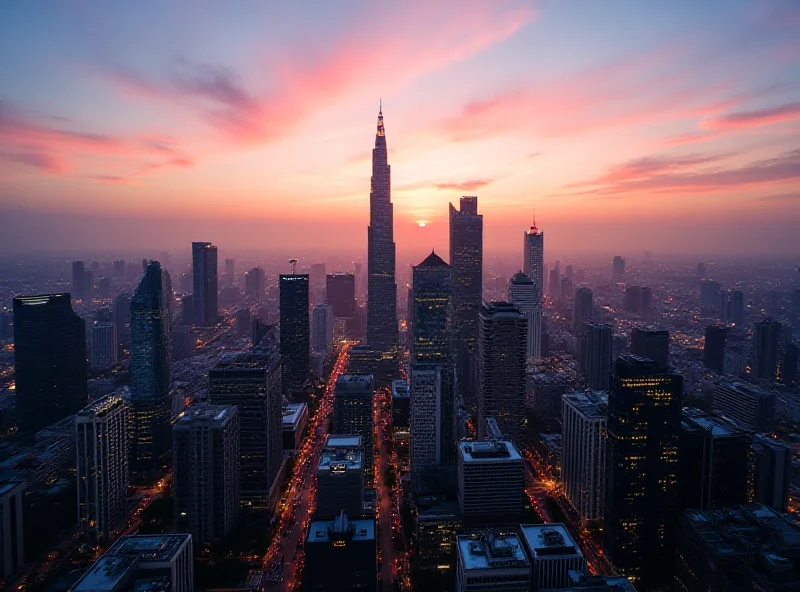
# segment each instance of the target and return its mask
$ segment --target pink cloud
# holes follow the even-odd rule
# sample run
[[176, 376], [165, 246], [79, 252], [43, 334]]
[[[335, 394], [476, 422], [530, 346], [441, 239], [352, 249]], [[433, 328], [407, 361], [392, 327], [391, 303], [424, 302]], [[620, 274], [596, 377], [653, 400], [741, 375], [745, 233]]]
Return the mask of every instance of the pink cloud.
[[701, 122], [701, 128], [709, 130], [723, 130], [770, 125], [800, 119], [800, 102], [795, 102], [778, 106], [748, 111], [741, 111], [723, 115]]
[[0, 152], [0, 160], [17, 164], [25, 165], [49, 173], [63, 173], [67, 169], [66, 164], [54, 155], [36, 151], [24, 151], [22, 152]]
[[459, 182], [454, 182], [438, 183], [434, 185], [436, 189], [443, 190], [474, 191], [492, 183], [494, 179], [474, 179], [476, 180], [471, 180]]

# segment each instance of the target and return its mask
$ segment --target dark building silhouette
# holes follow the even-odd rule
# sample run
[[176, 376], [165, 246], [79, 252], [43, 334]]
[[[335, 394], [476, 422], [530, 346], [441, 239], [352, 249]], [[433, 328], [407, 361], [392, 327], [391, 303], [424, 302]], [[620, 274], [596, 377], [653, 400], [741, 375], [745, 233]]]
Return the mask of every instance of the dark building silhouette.
[[483, 217], [478, 212], [478, 196], [462, 196], [458, 210], [450, 203], [449, 208], [449, 228], [450, 260], [453, 276], [453, 290], [452, 297], [456, 371], [462, 397], [467, 404], [475, 404], [475, 359], [478, 330], [478, 320], [482, 299], [483, 231]]
[[478, 439], [484, 439], [486, 435], [486, 418], [494, 417], [502, 434], [517, 444], [522, 444], [525, 400], [526, 370], [527, 318], [508, 302], [492, 302], [483, 306], [480, 315], [478, 350], [478, 415], [477, 419]]
[[280, 353], [282, 369], [283, 392], [288, 395], [302, 388], [308, 379], [310, 370], [310, 330], [309, 307], [309, 278], [307, 274], [281, 275], [279, 279], [280, 297]]
[[26, 438], [32, 437], [37, 431], [81, 410], [87, 404], [87, 354], [85, 322], [72, 309], [70, 293], [13, 298], [14, 355], [16, 390], [16, 415], [19, 434]]
[[693, 408], [685, 408], [682, 413], [679, 460], [680, 467], [679, 484], [679, 501], [681, 509], [700, 509], [705, 510], [742, 504], [748, 501], [748, 483], [746, 467], [751, 444], [751, 440], [747, 433], [731, 423]]
[[795, 343], [790, 343], [785, 345], [780, 368], [780, 381], [786, 384], [791, 384], [797, 381], [798, 369], [798, 347]]
[[251, 303], [258, 303], [264, 300], [265, 296], [265, 275], [263, 269], [256, 267], [245, 273], [245, 296], [247, 301]]
[[171, 445], [171, 402], [169, 390], [171, 353], [170, 340], [170, 313], [168, 301], [167, 275], [158, 262], [154, 261], [149, 263], [131, 299], [131, 331], [130, 364], [133, 438], [132, 443], [132, 468], [137, 471], [146, 472], [161, 469]]
[[670, 338], [668, 330], [648, 329], [636, 327], [631, 332], [631, 345], [630, 352], [635, 355], [641, 357], [648, 358], [660, 364], [665, 366], [669, 364], [669, 342]]
[[725, 320], [730, 323], [738, 327], [742, 327], [744, 323], [744, 313], [745, 309], [744, 294], [742, 291], [735, 290], [730, 292], [727, 298]]
[[216, 323], [218, 316], [218, 267], [217, 247], [208, 242], [192, 242], [192, 257], [193, 267], [192, 271], [193, 285], [192, 299], [194, 310], [194, 323], [203, 326], [210, 326]]
[[393, 238], [393, 205], [391, 201], [391, 183], [382, 110], [379, 110], [375, 146], [373, 150], [370, 201], [370, 224], [368, 228], [368, 287], [367, 310], [367, 344], [373, 351], [388, 352], [395, 350], [398, 343], [396, 271], [396, 261], [395, 244]]
[[630, 355], [622, 355], [617, 360], [608, 402], [606, 465], [604, 507], [604, 545], [608, 558], [620, 574], [642, 579], [645, 588], [667, 584], [672, 576], [673, 524], [677, 503], [678, 462], [683, 378], [671, 368], [662, 370], [653, 361]]
[[724, 374], [724, 365], [725, 351], [727, 336], [727, 328], [719, 325], [712, 325], [705, 328], [704, 357], [704, 366], [709, 369], [718, 374]]
[[776, 380], [778, 363], [778, 346], [782, 326], [780, 322], [768, 318], [754, 323], [753, 340], [753, 376], [759, 379], [772, 381]]
[[338, 317], [350, 319], [355, 318], [356, 312], [355, 276], [351, 273], [336, 273], [332, 274], [327, 274], [326, 281], [327, 303], [333, 307], [334, 317]]
[[625, 259], [620, 256], [614, 256], [612, 263], [612, 281], [617, 282], [623, 281], [625, 274]]
[[574, 336], [580, 336], [583, 329], [583, 323], [592, 321], [593, 315], [593, 293], [591, 289], [584, 287], [578, 287], [575, 292], [573, 307], [572, 328]]
[[750, 453], [748, 475], [749, 489], [748, 494], [750, 499], [756, 502], [770, 507], [780, 512], [788, 512], [790, 485], [792, 474], [792, 449], [781, 442], [762, 434], [756, 434], [754, 438]]
[[592, 390], [608, 390], [611, 373], [612, 357], [613, 328], [608, 324], [592, 322], [585, 323], [581, 339], [581, 366], [588, 388]]
[[351, 519], [343, 512], [332, 521], [311, 521], [304, 547], [305, 553], [305, 563], [302, 591], [325, 592], [329, 591], [356, 590], [367, 592], [378, 592], [377, 569], [377, 545], [375, 519]]

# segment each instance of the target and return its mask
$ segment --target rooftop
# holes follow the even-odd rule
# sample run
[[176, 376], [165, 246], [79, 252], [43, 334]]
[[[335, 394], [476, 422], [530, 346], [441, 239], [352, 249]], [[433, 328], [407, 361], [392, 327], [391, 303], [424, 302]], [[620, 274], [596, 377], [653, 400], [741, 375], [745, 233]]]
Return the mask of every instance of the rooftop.
[[75, 585], [72, 589], [73, 592], [111, 592], [118, 589], [119, 583], [132, 578], [137, 569], [137, 558], [126, 556], [114, 556], [104, 555], [94, 562], [88, 570]]
[[417, 267], [449, 267], [449, 265], [437, 255], [432, 251], [430, 255], [420, 263]]
[[481, 312], [480, 311], [481, 316], [506, 317], [518, 317], [522, 316], [518, 309], [510, 302], [495, 301], [491, 302], [484, 302]]
[[457, 536], [457, 542], [458, 554], [467, 570], [476, 570], [497, 569], [513, 567], [530, 567], [530, 562], [519, 536], [510, 534], [508, 535], [490, 535], [478, 539], [467, 536]]
[[110, 556], [126, 556], [137, 557], [141, 560], [151, 562], [169, 561], [179, 552], [183, 545], [191, 540], [191, 534], [170, 534], [166, 535], [132, 535], [120, 537], [105, 555]]
[[302, 415], [307, 412], [307, 407], [306, 403], [288, 403], [283, 406], [282, 415], [282, 423], [284, 427], [290, 426], [292, 427], [296, 425]]
[[331, 434], [327, 436], [324, 449], [334, 449], [339, 448], [346, 449], [361, 448], [361, 437], [358, 435], [341, 435]]
[[338, 535], [348, 535], [353, 534], [351, 538], [348, 536], [349, 542], [361, 542], [375, 540], [375, 519], [348, 519], [346, 515], [341, 515], [332, 521], [326, 520], [320, 520], [312, 521], [309, 528], [306, 544], [319, 543], [328, 543]]
[[723, 419], [709, 415], [698, 409], [692, 408], [683, 408], [682, 415], [681, 428], [685, 431], [696, 431], [701, 430], [709, 433], [713, 438], [724, 438], [739, 437], [746, 434], [731, 423]]
[[582, 553], [571, 537], [564, 525], [560, 523], [528, 525], [519, 525], [532, 559], [545, 558], [556, 556], [582, 556]]
[[392, 380], [392, 397], [409, 397], [409, 386], [407, 380]]
[[187, 408], [176, 424], [178, 426], [188, 426], [194, 424], [208, 424], [213, 423], [218, 424], [222, 424], [237, 413], [234, 406], [217, 405], [195, 405]]
[[608, 394], [606, 391], [577, 391], [571, 394], [565, 394], [562, 399], [588, 419], [603, 419], [607, 417]]
[[362, 394], [371, 396], [373, 393], [373, 376], [370, 374], [345, 374], [338, 377], [335, 388], [335, 394], [343, 393], [352, 394]]
[[24, 487], [24, 481], [9, 481], [7, 482], [0, 483], [0, 497], [10, 492], [19, 487]]
[[496, 441], [485, 441], [481, 442], [469, 441], [465, 441], [459, 442], [459, 446], [463, 459], [465, 463], [484, 463], [488, 461], [505, 462], [521, 461], [521, 457], [513, 443], [505, 440], [500, 440]]
[[111, 411], [120, 407], [124, 406], [125, 402], [123, 398], [119, 395], [111, 394], [96, 400], [77, 413], [77, 418], [86, 417], [102, 417]]
[[748, 384], [737, 380], [732, 380], [730, 381], [720, 381], [715, 383], [715, 390], [728, 390], [736, 392], [738, 394], [759, 397], [775, 397], [774, 393], [768, 390], [764, 389], [752, 384]]
[[329, 471], [332, 473], [345, 472], [351, 470], [357, 470], [362, 468], [362, 454], [360, 450], [346, 449], [336, 449], [334, 450], [325, 450], [321, 453], [318, 470]]

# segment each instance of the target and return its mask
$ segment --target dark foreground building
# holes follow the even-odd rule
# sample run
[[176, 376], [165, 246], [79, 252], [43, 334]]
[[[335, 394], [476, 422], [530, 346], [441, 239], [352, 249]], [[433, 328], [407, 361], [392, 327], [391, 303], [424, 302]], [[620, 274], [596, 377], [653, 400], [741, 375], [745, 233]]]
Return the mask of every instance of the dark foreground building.
[[305, 544], [305, 564], [302, 590], [319, 592], [326, 591], [358, 590], [365, 592], [377, 592], [377, 552], [375, 519], [364, 519], [350, 520], [343, 511], [334, 521], [311, 521]]

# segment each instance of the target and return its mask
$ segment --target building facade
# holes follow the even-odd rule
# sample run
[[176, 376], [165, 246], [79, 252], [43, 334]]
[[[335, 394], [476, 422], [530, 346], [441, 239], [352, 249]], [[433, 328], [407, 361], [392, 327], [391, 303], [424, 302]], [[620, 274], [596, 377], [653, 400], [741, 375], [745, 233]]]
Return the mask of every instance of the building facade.
[[458, 473], [458, 498], [462, 514], [465, 520], [476, 521], [495, 525], [505, 523], [512, 524], [519, 519], [522, 509], [522, 500], [524, 484], [523, 461], [512, 441], [494, 440], [481, 442], [465, 441], [459, 442]]
[[518, 272], [512, 278], [508, 286], [508, 300], [527, 318], [527, 331], [526, 358], [537, 358], [541, 356], [542, 312], [542, 306], [539, 291], [534, 282], [522, 272]]
[[334, 430], [336, 434], [360, 436], [363, 450], [363, 462], [366, 487], [372, 487], [374, 475], [374, 435], [373, 407], [375, 391], [373, 377], [369, 375], [340, 375], [337, 380], [334, 393]]
[[580, 352], [581, 367], [588, 388], [592, 390], [608, 390], [611, 376], [613, 331], [611, 325], [595, 322], [585, 323], [580, 343]]
[[532, 589], [538, 591], [565, 589], [571, 584], [571, 576], [570, 572], [582, 574], [586, 573], [586, 561], [579, 547], [572, 538], [564, 525], [560, 523], [535, 525], [520, 525], [522, 539], [531, 561], [532, 573]]
[[287, 396], [300, 389], [305, 385], [309, 377], [310, 365], [309, 283], [308, 274], [291, 275], [281, 275], [279, 279], [280, 305], [280, 353], [282, 372], [283, 391]]
[[528, 592], [532, 590], [530, 561], [519, 536], [496, 531], [479, 537], [458, 536], [456, 545], [457, 551], [456, 592]]
[[192, 249], [192, 301], [194, 309], [194, 323], [203, 326], [213, 326], [218, 320], [218, 267], [217, 247], [208, 242], [192, 242]]

